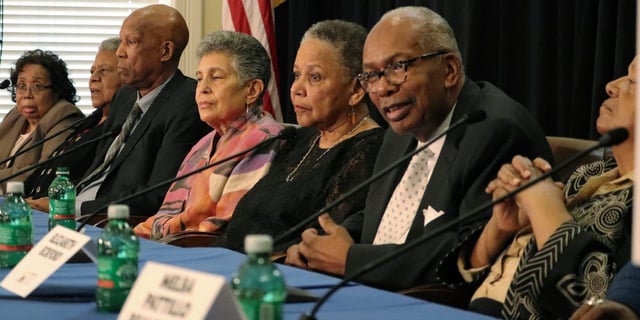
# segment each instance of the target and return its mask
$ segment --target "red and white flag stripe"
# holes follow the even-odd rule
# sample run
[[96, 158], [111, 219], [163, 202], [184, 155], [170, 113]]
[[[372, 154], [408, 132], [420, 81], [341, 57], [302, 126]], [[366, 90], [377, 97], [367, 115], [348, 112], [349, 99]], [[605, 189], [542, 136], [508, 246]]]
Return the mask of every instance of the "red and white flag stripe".
[[263, 106], [264, 110], [272, 114], [277, 121], [283, 121], [278, 90], [279, 76], [277, 62], [273, 8], [271, 4], [271, 0], [224, 0], [222, 8], [222, 26], [223, 30], [228, 30], [242, 32], [253, 36], [260, 41], [267, 51], [271, 59], [271, 79], [267, 87], [265, 94]]

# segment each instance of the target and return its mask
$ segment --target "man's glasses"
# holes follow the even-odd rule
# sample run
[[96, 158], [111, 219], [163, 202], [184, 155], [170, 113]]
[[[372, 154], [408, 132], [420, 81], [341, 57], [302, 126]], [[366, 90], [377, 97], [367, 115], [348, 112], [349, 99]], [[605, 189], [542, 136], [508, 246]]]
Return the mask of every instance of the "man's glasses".
[[34, 85], [29, 86], [25, 83], [18, 83], [15, 88], [15, 89], [17, 93], [24, 94], [31, 90], [32, 93], [37, 94], [52, 87], [51, 85], [45, 85], [38, 83], [32, 84]]
[[370, 92], [369, 88], [377, 83], [382, 75], [383, 75], [387, 82], [393, 85], [399, 85], [406, 81], [408, 74], [408, 66], [417, 61], [426, 59], [448, 53], [445, 49], [433, 52], [427, 53], [417, 57], [410, 59], [393, 63], [386, 66], [380, 71], [375, 71], [365, 72], [358, 75], [357, 79], [365, 91]]

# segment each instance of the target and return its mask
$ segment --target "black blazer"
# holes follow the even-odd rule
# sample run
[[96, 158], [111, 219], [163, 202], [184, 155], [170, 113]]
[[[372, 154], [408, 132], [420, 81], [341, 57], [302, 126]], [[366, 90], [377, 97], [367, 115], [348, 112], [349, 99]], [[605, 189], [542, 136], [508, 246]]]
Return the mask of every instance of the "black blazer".
[[[163, 181], [174, 177], [183, 159], [194, 144], [212, 129], [200, 120], [195, 99], [195, 80], [186, 77], [178, 70], [155, 99], [150, 107], [140, 120], [121, 151], [113, 162], [109, 171], [99, 189], [95, 200], [82, 203], [81, 214], [88, 214], [109, 203]], [[112, 102], [109, 116], [104, 128], [105, 132], [123, 124], [126, 118], [137, 99], [137, 89], [130, 86], [125, 86], [117, 91]], [[139, 215], [150, 216], [156, 213], [170, 184], [161, 187], [125, 202], [130, 208], [131, 215]], [[107, 150], [115, 138], [103, 140], [99, 145], [96, 159], [87, 173], [91, 173], [104, 159]], [[87, 185], [78, 185], [78, 191]]]
[[[494, 179], [501, 165], [508, 162], [517, 154], [533, 157], [540, 156], [553, 161], [552, 154], [541, 129], [525, 108], [490, 83], [482, 82], [475, 83], [467, 78], [460, 95], [451, 122], [455, 122], [465, 113], [478, 109], [486, 110], [487, 118], [483, 121], [453, 130], [447, 135], [427, 188], [428, 192], [424, 195], [408, 236], [407, 242], [460, 216], [464, 216], [491, 199], [484, 191], [489, 182]], [[492, 211], [487, 210], [480, 222], [460, 224], [409, 251], [410, 252], [356, 279], [361, 282], [389, 289], [399, 289], [425, 283], [436, 283], [435, 270], [440, 260], [462, 239], [476, 227], [486, 222]], [[358, 242], [349, 248], [346, 266], [346, 275], [356, 271], [364, 265], [396, 249], [397, 245], [371, 245], [388, 202], [406, 168], [406, 164], [388, 174], [370, 186], [364, 211], [347, 220], [343, 224]], [[412, 135], [398, 135], [388, 129], [376, 162], [375, 172], [385, 168], [403, 155], [415, 149], [417, 141]], [[430, 207], [445, 213], [424, 227], [423, 209]]]

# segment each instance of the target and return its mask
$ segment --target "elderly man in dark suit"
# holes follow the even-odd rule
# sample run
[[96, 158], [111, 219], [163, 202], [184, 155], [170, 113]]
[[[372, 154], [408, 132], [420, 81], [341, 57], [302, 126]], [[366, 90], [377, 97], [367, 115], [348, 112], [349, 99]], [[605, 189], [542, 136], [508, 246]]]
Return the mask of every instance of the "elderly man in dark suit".
[[[126, 85], [115, 94], [109, 118], [105, 124], [105, 130], [122, 127], [119, 135], [110, 141], [104, 141], [98, 148], [98, 155], [88, 173], [78, 184], [77, 208], [83, 215], [95, 211], [111, 202], [160, 182], [174, 177], [183, 158], [194, 144], [211, 129], [200, 121], [195, 100], [196, 81], [184, 76], [178, 67], [181, 54], [187, 44], [189, 33], [185, 20], [176, 9], [163, 5], [152, 5], [134, 11], [124, 20], [120, 33], [121, 43], [117, 51], [118, 59], [118, 72]], [[158, 211], [168, 185], [127, 201], [133, 215], [151, 215]]]
[[[358, 78], [373, 102], [390, 126], [380, 151], [374, 171], [379, 171], [441, 132], [464, 115], [475, 110], [484, 110], [487, 116], [484, 121], [455, 129], [412, 158], [411, 162], [394, 170], [371, 185], [364, 210], [338, 226], [326, 214], [318, 218], [323, 230], [308, 229], [303, 232], [301, 242], [288, 250], [287, 263], [340, 275], [349, 275], [380, 256], [399, 249], [406, 243], [459, 217], [463, 217], [491, 199], [484, 189], [496, 175], [501, 165], [517, 154], [553, 158], [542, 131], [523, 106], [489, 83], [472, 81], [465, 76], [460, 53], [452, 29], [442, 17], [424, 7], [402, 7], [389, 12], [371, 29], [366, 41], [363, 56], [363, 72]], [[483, 213], [483, 219], [468, 219], [384, 265], [357, 278], [361, 282], [389, 289], [399, 289], [421, 284], [437, 282], [435, 270], [441, 258], [473, 229], [487, 222], [491, 210]]]

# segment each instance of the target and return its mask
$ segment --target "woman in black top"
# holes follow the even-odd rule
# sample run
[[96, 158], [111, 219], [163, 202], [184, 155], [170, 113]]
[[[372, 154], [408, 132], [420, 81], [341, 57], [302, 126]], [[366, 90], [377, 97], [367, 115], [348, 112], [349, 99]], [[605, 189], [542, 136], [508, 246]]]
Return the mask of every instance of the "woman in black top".
[[[284, 144], [267, 175], [260, 180], [240, 201], [224, 234], [218, 240], [218, 245], [241, 251], [245, 235], [255, 233], [265, 233], [276, 237], [339, 197], [370, 176], [382, 141], [383, 131], [369, 115], [364, 92], [356, 80], [356, 75], [361, 71], [362, 51], [367, 32], [363, 27], [354, 23], [337, 20], [318, 22], [307, 30], [300, 44], [294, 65], [294, 79], [290, 92], [298, 122], [302, 126], [295, 139]], [[362, 209], [367, 192], [365, 188], [329, 212], [332, 218], [338, 222]], [[274, 245], [274, 252], [282, 252], [290, 245], [300, 240], [297, 234]], [[306, 227], [316, 226], [315, 222]]]

